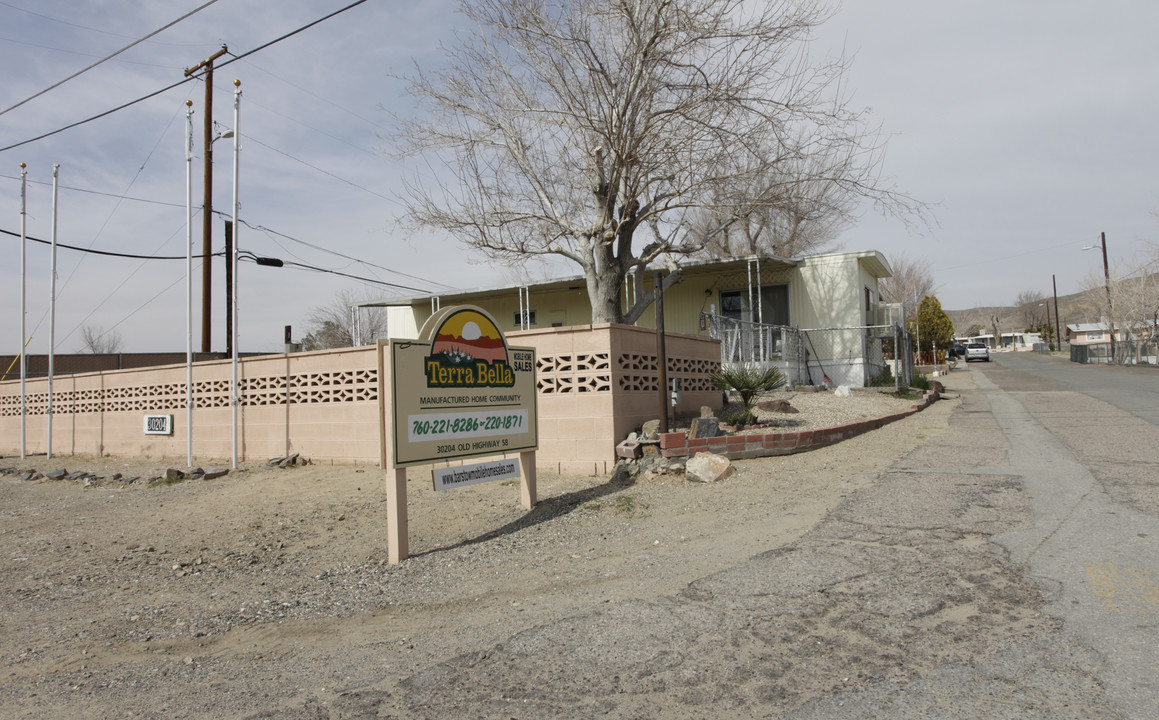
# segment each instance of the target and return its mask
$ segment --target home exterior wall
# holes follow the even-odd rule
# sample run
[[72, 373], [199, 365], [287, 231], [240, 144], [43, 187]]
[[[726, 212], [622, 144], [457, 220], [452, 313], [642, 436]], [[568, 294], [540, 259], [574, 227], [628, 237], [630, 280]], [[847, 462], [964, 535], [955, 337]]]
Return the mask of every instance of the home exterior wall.
[[801, 328], [831, 328], [858, 327], [864, 324], [860, 313], [862, 289], [860, 264], [852, 257], [838, 254], [813, 257], [803, 259], [796, 270], [801, 280], [798, 290], [802, 311], [793, 322]]
[[863, 328], [873, 319], [865, 306], [865, 288], [877, 293], [877, 279], [865, 264], [850, 255], [836, 254], [804, 259], [798, 269], [801, 280], [800, 294], [806, 310], [798, 315], [808, 357], [809, 375], [816, 383], [827, 377], [832, 384], [862, 387], [880, 364], [880, 358], [867, 358], [868, 345]]
[[[864, 253], [835, 253], [792, 261], [792, 265], [767, 261], [751, 277], [751, 283], [766, 286], [785, 284], [789, 289], [790, 324], [800, 327], [858, 327], [871, 324], [864, 301], [864, 288], [877, 292], [878, 280], [864, 260]], [[740, 262], [730, 265], [694, 265], [685, 269], [683, 279], [664, 293], [665, 331], [695, 335], [706, 332], [700, 326], [700, 315], [715, 306], [719, 313], [721, 292], [748, 290], [750, 279], [747, 263]], [[570, 286], [545, 289], [530, 288], [530, 309], [537, 314], [533, 329], [549, 328], [554, 321], [566, 326], [591, 324], [591, 311], [585, 284], [578, 280]], [[491, 314], [506, 333], [518, 328], [514, 321], [519, 309], [519, 290], [513, 287], [505, 290], [487, 290], [456, 296], [454, 302], [476, 305]], [[428, 302], [391, 306], [388, 310], [388, 334], [394, 338], [414, 337], [432, 310]], [[655, 312], [650, 307], [634, 325], [644, 328], [655, 328]], [[622, 292], [623, 307], [629, 307], [635, 298], [633, 285], [629, 281]], [[654, 275], [643, 278], [644, 291], [652, 290]], [[755, 321], [759, 318], [745, 316], [744, 320]]]
[[[536, 465], [548, 472], [607, 473], [615, 463], [615, 445], [646, 420], [659, 416], [659, 390], [655, 332], [629, 326], [602, 324], [507, 333], [509, 345], [536, 347], [540, 446]], [[362, 464], [381, 462], [380, 396], [382, 391], [376, 346], [312, 352], [261, 356], [240, 361], [239, 457], [263, 459], [297, 453], [319, 463]], [[182, 459], [186, 458], [185, 364], [150, 368], [70, 375], [53, 379], [52, 448], [54, 455], [91, 454]], [[200, 465], [232, 456], [231, 362], [215, 361], [194, 364], [193, 456]], [[666, 334], [667, 374], [683, 384], [677, 413], [694, 414], [702, 404], [720, 408], [721, 392], [712, 389], [709, 374], [720, 364], [718, 341], [679, 334]], [[28, 379], [25, 452], [40, 453], [47, 451], [47, 378]], [[20, 382], [0, 382], [0, 454], [20, 454]], [[143, 422], [146, 414], [172, 414], [173, 435], [144, 435]]]
[[[1111, 333], [1108, 327], [1098, 327], [1092, 324], [1079, 326], [1077, 330], [1071, 326], [1067, 326], [1067, 341], [1073, 345], [1083, 345], [1109, 343], [1111, 338]], [[1115, 334], [1116, 341], [1124, 341], [1128, 339], [1128, 332], [1116, 327]], [[1088, 335], [1093, 332], [1100, 335], [1096, 338], [1092, 338]]]

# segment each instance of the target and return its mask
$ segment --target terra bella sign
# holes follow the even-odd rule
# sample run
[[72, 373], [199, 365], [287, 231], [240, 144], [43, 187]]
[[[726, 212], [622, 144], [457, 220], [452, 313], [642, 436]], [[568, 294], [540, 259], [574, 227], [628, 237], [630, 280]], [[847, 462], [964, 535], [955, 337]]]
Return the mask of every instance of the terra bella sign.
[[453, 306], [438, 311], [424, 324], [418, 340], [392, 340], [390, 346], [391, 371], [392, 467], [397, 467], [477, 456], [533, 451], [537, 448], [537, 425], [534, 348], [509, 348], [501, 331], [487, 312], [475, 306]]

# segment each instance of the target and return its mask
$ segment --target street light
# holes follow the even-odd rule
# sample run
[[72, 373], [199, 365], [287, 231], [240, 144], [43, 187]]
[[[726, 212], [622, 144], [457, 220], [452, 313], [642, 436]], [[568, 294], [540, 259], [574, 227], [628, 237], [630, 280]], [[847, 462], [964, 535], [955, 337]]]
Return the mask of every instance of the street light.
[[[1105, 232], [1100, 233], [1104, 273], [1106, 298], [1108, 309], [1108, 316], [1107, 321], [1110, 328], [1111, 358], [1112, 365], [1115, 361], [1115, 330], [1113, 320], [1113, 306], [1110, 285], [1109, 268], [1105, 236]], [[1099, 249], [1099, 246], [1084, 246], [1082, 250], [1086, 250]]]
[[238, 380], [238, 280], [237, 274], [238, 248], [239, 173], [240, 133], [240, 80], [235, 79], [233, 139], [233, 187], [232, 214], [234, 233], [233, 253], [229, 261], [232, 267], [232, 286], [233, 306], [231, 312], [232, 321], [231, 334], [231, 358], [232, 372], [231, 376], [232, 438], [232, 469], [238, 468], [238, 414], [240, 399]]
[[[192, 101], [187, 99], [185, 147], [186, 173], [186, 212], [187, 216], [186, 263], [186, 311], [187, 348], [186, 357], [186, 421], [187, 467], [192, 468], [193, 464], [192, 441], [192, 367], [193, 349], [192, 340], [193, 336], [192, 305], [192, 260], [193, 236], [192, 221], [193, 217], [192, 202], [192, 185], [193, 133], [192, 119], [193, 115]], [[204, 262], [210, 262], [208, 256]]]

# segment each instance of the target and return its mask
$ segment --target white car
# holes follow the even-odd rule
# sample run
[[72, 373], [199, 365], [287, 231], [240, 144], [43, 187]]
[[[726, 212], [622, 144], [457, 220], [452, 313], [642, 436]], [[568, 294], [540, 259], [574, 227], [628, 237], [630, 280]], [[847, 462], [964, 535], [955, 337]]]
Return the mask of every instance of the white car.
[[973, 360], [980, 360], [989, 362], [989, 350], [987, 344], [975, 342], [966, 344], [966, 353], [965, 358], [966, 362]]

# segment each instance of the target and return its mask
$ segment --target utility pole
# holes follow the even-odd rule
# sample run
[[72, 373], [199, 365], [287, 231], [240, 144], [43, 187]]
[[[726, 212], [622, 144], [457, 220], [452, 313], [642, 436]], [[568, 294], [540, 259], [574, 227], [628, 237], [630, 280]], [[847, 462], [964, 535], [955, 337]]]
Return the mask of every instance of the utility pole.
[[211, 326], [212, 234], [212, 144], [215, 139], [213, 135], [213, 77], [214, 61], [228, 52], [227, 46], [223, 44], [220, 50], [194, 67], [187, 69], [184, 74], [187, 78], [204, 67], [205, 71], [205, 105], [204, 126], [203, 235], [203, 256], [202, 325], [202, 353], [211, 353]]
[[1056, 348], [1061, 349], [1061, 345], [1062, 337], [1060, 331], [1060, 321], [1058, 305], [1057, 290], [1057, 285], [1055, 275], [1052, 273], [1052, 281], [1054, 302], [1055, 318], [1056, 342]]
[[1108, 310], [1108, 323], [1110, 327], [1111, 355], [1111, 364], [1115, 364], [1116, 360], [1115, 348], [1116, 346], [1115, 329], [1113, 317], [1114, 315], [1110, 283], [1109, 268], [1105, 236], [1105, 232], [1101, 232], [1101, 247], [1104, 269], [1105, 287]]

